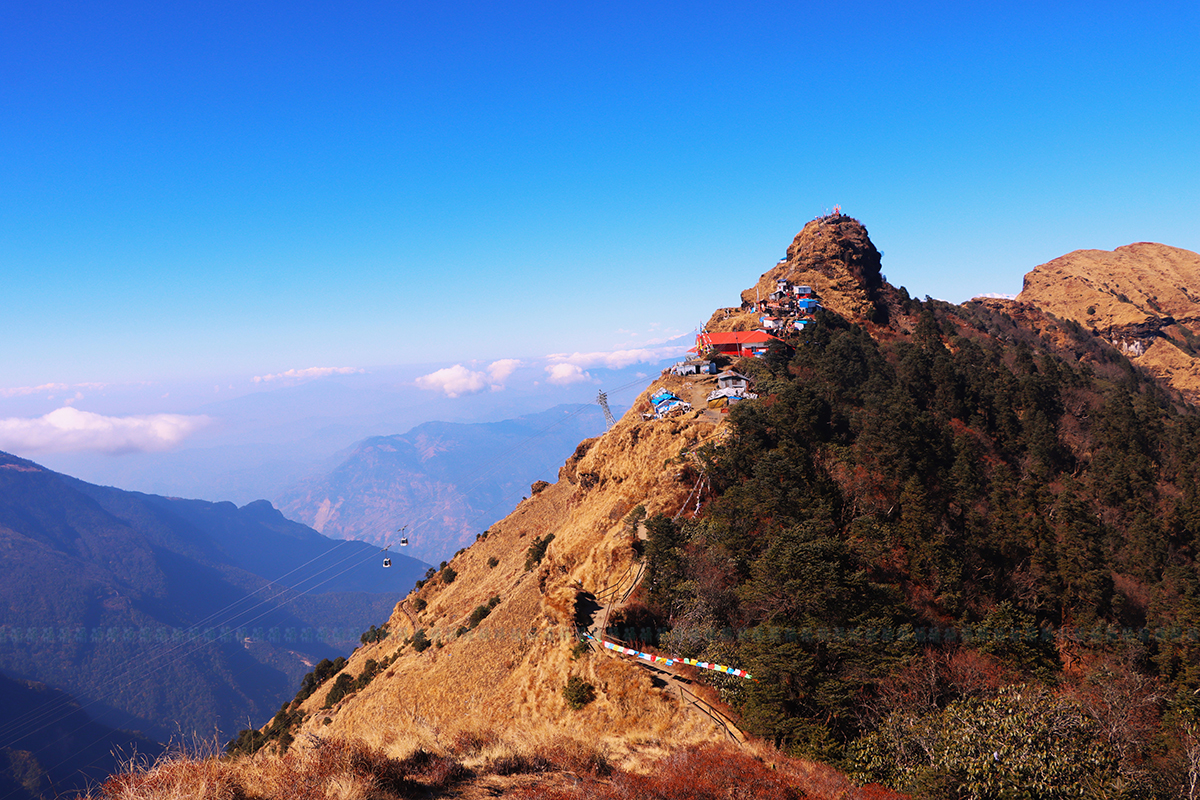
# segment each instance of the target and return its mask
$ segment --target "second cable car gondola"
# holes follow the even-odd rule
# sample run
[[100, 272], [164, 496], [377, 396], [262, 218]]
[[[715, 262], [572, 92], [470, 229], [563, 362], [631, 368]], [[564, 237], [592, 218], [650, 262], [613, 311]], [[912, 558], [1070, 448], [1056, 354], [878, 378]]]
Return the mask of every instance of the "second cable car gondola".
[[383, 563], [382, 566], [386, 568], [390, 567], [392, 563], [390, 557], [383, 559]]

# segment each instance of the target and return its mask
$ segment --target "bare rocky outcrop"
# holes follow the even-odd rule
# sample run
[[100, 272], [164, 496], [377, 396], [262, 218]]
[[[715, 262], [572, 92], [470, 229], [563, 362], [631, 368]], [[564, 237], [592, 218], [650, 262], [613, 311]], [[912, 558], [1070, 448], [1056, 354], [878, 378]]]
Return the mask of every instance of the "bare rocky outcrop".
[[1140, 365], [1194, 401], [1200, 398], [1200, 254], [1162, 244], [1141, 242], [1109, 250], [1078, 250], [1041, 265], [1025, 275], [1024, 287], [1017, 299], [1061, 318], [1072, 319], [1108, 341]]
[[786, 257], [764, 273], [754, 285], [741, 293], [741, 307], [717, 309], [707, 325], [709, 331], [744, 331], [760, 327], [759, 314], [749, 309], [775, 291], [777, 279], [783, 278], [794, 284], [812, 286], [825, 308], [852, 320], [870, 319], [875, 313], [877, 298], [885, 283], [881, 274], [881, 254], [871, 241], [864, 224], [841, 213], [813, 219], [797, 234], [788, 249]]

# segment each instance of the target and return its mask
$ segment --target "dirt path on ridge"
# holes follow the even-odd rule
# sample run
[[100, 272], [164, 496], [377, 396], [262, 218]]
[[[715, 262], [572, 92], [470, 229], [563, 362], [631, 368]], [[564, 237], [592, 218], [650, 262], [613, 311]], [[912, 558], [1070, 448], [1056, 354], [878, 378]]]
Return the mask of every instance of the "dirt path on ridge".
[[[640, 659], [623, 656], [601, 644], [604, 639], [628, 648], [629, 644], [604, 634], [610, 611], [623, 605], [641, 582], [646, 571], [644, 562], [639, 562], [638, 568], [630, 581], [630, 569], [615, 583], [595, 594], [582, 592], [576, 608], [576, 623], [581, 632], [586, 632], [588, 644], [591, 649], [606, 656], [647, 671], [651, 674], [652, 685], [676, 696], [682, 705], [704, 715], [724, 729], [729, 738], [740, 746], [748, 740], [747, 735], [722, 712], [686, 687], [694, 685], [692, 680], [676, 673], [667, 667]], [[644, 524], [638, 524], [638, 538], [645, 541], [648, 537]]]

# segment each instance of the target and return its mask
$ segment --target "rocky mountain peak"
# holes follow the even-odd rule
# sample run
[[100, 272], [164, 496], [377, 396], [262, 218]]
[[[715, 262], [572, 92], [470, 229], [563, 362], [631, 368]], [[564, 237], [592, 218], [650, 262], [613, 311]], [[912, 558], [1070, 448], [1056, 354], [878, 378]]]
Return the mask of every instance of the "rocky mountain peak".
[[780, 276], [791, 280], [793, 276], [810, 271], [817, 271], [831, 278], [847, 272], [869, 290], [881, 284], [881, 255], [870, 240], [867, 230], [861, 222], [849, 216], [838, 214], [812, 220], [797, 234], [788, 249], [786, 261], [778, 267]]
[[794, 238], [785, 257], [760, 277], [754, 286], [742, 292], [740, 308], [718, 309], [706, 327], [711, 331], [753, 330], [761, 327], [760, 314], [755, 310], [776, 288], [778, 279], [785, 279], [795, 285], [810, 285], [824, 307], [854, 321], [871, 318], [877, 293], [883, 283], [881, 272], [881, 254], [872, 243], [864, 225], [858, 220], [840, 213], [812, 219]]
[[787, 249], [787, 257], [763, 274], [756, 284], [742, 293], [743, 303], [751, 303], [775, 290], [775, 279], [784, 278], [793, 283], [806, 283], [817, 289], [825, 306], [854, 319], [869, 313], [871, 297], [884, 280], [880, 274], [881, 254], [872, 243], [863, 223], [840, 212], [825, 217], [819, 217], [806, 224]]
[[1038, 266], [1025, 276], [1023, 290], [1017, 299], [1059, 317], [1073, 320], [1109, 341], [1137, 363], [1193, 399], [1200, 398], [1200, 276], [1200, 254], [1158, 243], [1140, 242], [1108, 250], [1077, 250]]

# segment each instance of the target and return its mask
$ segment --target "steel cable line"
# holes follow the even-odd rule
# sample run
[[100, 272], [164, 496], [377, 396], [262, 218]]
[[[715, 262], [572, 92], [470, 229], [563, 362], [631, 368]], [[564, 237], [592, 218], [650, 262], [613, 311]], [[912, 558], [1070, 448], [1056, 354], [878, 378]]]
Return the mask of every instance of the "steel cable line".
[[[216, 641], [219, 636], [209, 641], [207, 636], [221, 627], [232, 625], [237, 616], [251, 612], [278, 599], [294, 589], [303, 585], [306, 579], [295, 587], [286, 587], [271, 597], [260, 601], [256, 605], [232, 615], [226, 620], [214, 624], [206, 631], [195, 633], [169, 650], [156, 654], [147, 662], [142, 663], [148, 668], [132, 677], [136, 680], [143, 680], [153, 674], [197, 652]], [[468, 487], [466, 491], [476, 488], [483, 480], [500, 469], [498, 463], [507, 455], [517, 451], [590, 408], [590, 404], [583, 404], [577, 409], [543, 428], [528, 435], [503, 454], [497, 456], [479, 466], [475, 472], [476, 478]], [[269, 581], [250, 594], [231, 603], [190, 626], [186, 631], [193, 631], [275, 584], [353, 540], [344, 540], [338, 545], [290, 571], [275, 581]], [[243, 626], [253, 623], [266, 615], [333, 580], [365, 562], [369, 556], [365, 556], [348, 567], [306, 589], [299, 591], [292, 597], [268, 608], [256, 616], [239, 624]], [[13, 729], [29, 719], [44, 718], [53, 712], [39, 713], [37, 708], [17, 719], [8, 721], [0, 730], [0, 737], [8, 736]], [[117, 694], [115, 690], [69, 709], [69, 713], [77, 708], [82, 711]], [[23, 732], [13, 743], [44, 729], [67, 717], [62, 715], [31, 731]], [[110, 685], [129, 676], [134, 668], [128, 668], [125, 672], [105, 678], [102, 682]], [[153, 664], [199, 640], [204, 639], [199, 645], [162, 663]], [[641, 378], [613, 389], [609, 394], [616, 394], [641, 383]], [[313, 579], [354, 557], [350, 556], [316, 573]], [[411, 528], [418, 529], [433, 519], [432, 513], [424, 519], [412, 524]], [[498, 501], [474, 516], [478, 519], [503, 501]], [[70, 700], [65, 698], [61, 705], [70, 706]], [[373, 558], [378, 555], [378, 551], [373, 551], [368, 558]], [[83, 728], [62, 735], [60, 739]], [[97, 738], [92, 744], [101, 740]]]
[[[168, 657], [223, 626], [231, 625], [238, 616], [250, 613], [273, 602], [295, 588], [303, 585], [307, 581], [315, 579], [355, 557], [351, 554], [292, 587], [285, 587], [269, 598], [260, 599], [255, 605], [230, 614], [227, 618], [218, 622], [210, 622], [261, 592], [273, 589], [279, 585], [278, 581], [265, 581], [263, 586], [251, 593], [238, 599], [185, 629], [181, 634], [184, 638], [168, 649], [150, 655], [137, 666], [129, 666], [122, 672], [110, 674], [99, 680], [100, 687], [111, 686], [119, 681], [127, 683], [132, 679], [143, 679], [153, 672], [134, 672], [140, 667], [153, 666], [154, 662]], [[6, 721], [0, 728], [0, 738], [11, 736], [14, 729], [27, 723], [30, 718], [44, 717], [54, 712], [45, 707], [55, 705], [54, 700], [17, 718]], [[338, 545], [290, 571], [278, 580], [285, 579], [354, 540], [344, 540]], [[102, 693], [85, 703], [81, 703], [80, 708], [85, 709], [97, 703], [111, 698], [117, 694], [116, 690]], [[314, 589], [310, 588], [281, 603], [273, 605], [261, 614], [242, 624], [249, 624], [283, 605]], [[365, 556], [349, 567], [317, 584], [313, 588], [323, 585], [366, 561]], [[165, 663], [171, 664], [197, 651], [197, 648]], [[70, 707], [70, 701], [65, 699], [59, 702], [60, 707]], [[36, 732], [59, 720], [55, 719], [29, 733]], [[372, 548], [369, 558], [375, 558], [378, 552]], [[204, 625], [209, 625], [208, 630], [203, 630]]]
[[[541, 429], [526, 436], [506, 451], [481, 464], [466, 477], [472, 481], [459, 491], [464, 495], [476, 488], [485, 480], [499, 470], [500, 466], [497, 462], [507, 458], [533, 441], [545, 435], [551, 430], [588, 410], [593, 404], [581, 404], [579, 408]], [[430, 512], [427, 516], [412, 523], [411, 528], [414, 532], [420, 530], [436, 516], [436, 512]], [[644, 380], [640, 378], [612, 390], [609, 394], [616, 394], [636, 385], [641, 384]], [[502, 498], [474, 516], [472, 520], [477, 520], [508, 498]]]
[[[354, 540], [343, 540], [329, 550], [296, 567], [275, 581], [264, 579], [263, 585], [249, 594], [238, 599], [185, 628], [182, 633], [185, 637], [192, 636], [192, 632], [201, 628], [211, 620], [216, 618], [256, 595], [271, 588], [273, 584], [283, 580], [334, 552]], [[43, 710], [44, 706], [54, 702], [49, 700], [48, 703], [32, 710], [19, 718], [7, 720], [0, 728], [0, 737], [7, 736], [11, 727], [23, 723], [24, 719]], [[151, 656], [153, 658], [164, 657], [180, 647], [185, 646], [192, 639], [186, 638], [182, 643], [176, 643], [175, 647]], [[128, 670], [117, 675], [111, 675], [100, 680], [101, 685], [114, 681], [128, 674]], [[335, 567], [346, 559], [330, 567]]]
[[[153, 674], [199, 651], [217, 640], [215, 639], [203, 641], [187, 652], [183, 653], [168, 661], [161, 663], [146, 670], [136, 677], [143, 680]], [[324, 585], [367, 561], [368, 556], [365, 556], [339, 572], [299, 592], [284, 603], [290, 602]], [[38, 732], [66, 718], [64, 715], [33, 730], [24, 733], [19, 737], [10, 742], [15, 743], [28, 736]], [[104, 696], [95, 698], [85, 704], [81, 704], [77, 707], [81, 711], [96, 703], [113, 696], [115, 692]], [[278, 608], [277, 606], [265, 610], [252, 619], [247, 620], [242, 624], [250, 624], [265, 616]], [[58, 741], [77, 732], [94, 720], [89, 719], [73, 730], [59, 736]], [[104, 734], [86, 745], [84, 749], [100, 741], [108, 735]], [[275, 595], [276, 599], [292, 589], [285, 587], [283, 591]], [[183, 644], [185, 646], [196, 641], [196, 636], [191, 640]], [[53, 767], [56, 769], [67, 762], [63, 761]], [[368, 558], [373, 558], [377, 556], [377, 552], [372, 552]], [[353, 557], [341, 560], [339, 565]], [[211, 628], [205, 634], [210, 633], [217, 628]], [[260, 602], [259, 606], [265, 604]]]
[[[154, 665], [154, 661], [159, 661], [187, 647], [199, 639], [206, 639], [212, 632], [232, 623], [237, 616], [250, 613], [269, 604], [268, 608], [257, 616], [240, 624], [250, 624], [313, 589], [304, 590], [291, 599], [276, 604], [272, 603], [296, 587], [285, 587], [271, 597], [261, 600], [255, 605], [229, 616], [226, 620], [214, 624], [206, 630], [200, 630], [197, 624], [186, 630], [192, 633], [173, 647], [140, 662], [137, 667], [130, 666], [120, 673], [107, 676], [100, 684], [112, 686], [119, 681], [127, 683], [143, 679], [157, 670]], [[200, 646], [164, 662], [161, 666], [172, 664], [194, 653], [211, 642], [203, 641]], [[113, 697], [118, 692], [114, 690], [100, 695], [79, 707], [85, 709], [96, 703]], [[365, 557], [341, 572], [317, 584], [313, 588], [332, 580], [366, 560]], [[343, 559], [325, 570], [327, 571], [349, 560], [353, 555]], [[275, 584], [268, 582], [258, 590], [274, 588]], [[249, 598], [240, 598], [226, 608], [230, 608]], [[15, 726], [11, 721], [4, 729], [6, 734]], [[58, 720], [51, 720], [48, 724], [53, 724]], [[34, 731], [44, 729], [46, 724]], [[371, 557], [377, 555], [373, 550]], [[320, 573], [311, 578], [320, 577]], [[138, 672], [142, 668], [149, 668]], [[302, 586], [303, 582], [296, 586]]]
[[[187, 656], [197, 652], [204, 647], [216, 641], [216, 639], [204, 642], [187, 653], [181, 655], [169, 662], [162, 664], [150, 670], [140, 677], [144, 678]], [[362, 563], [365, 563], [366, 558], [364, 557], [335, 575], [331, 576], [325, 580], [304, 591], [299, 593], [288, 601], [289, 602], [315, 589], [347, 572]], [[74, 729], [59, 736], [57, 742], [76, 733], [95, 720], [85, 720], [82, 724]], [[110, 734], [103, 734], [86, 745], [81, 749], [86, 749], [92, 746], [108, 736]], [[271, 612], [273, 609], [268, 609], [249, 621], [245, 624], [251, 623]], [[67, 762], [64, 760], [53, 766], [52, 769], [57, 769]], [[30, 732], [28, 735], [35, 733], [47, 727], [45, 725], [40, 728]], [[49, 724], [59, 721], [65, 717], [52, 721]], [[91, 701], [86, 705], [90, 705], [97, 701]], [[371, 557], [375, 557], [376, 553], [372, 553]], [[80, 706], [81, 710], [87, 706]], [[21, 739], [15, 739], [14, 743]], [[343, 559], [342, 563], [348, 559]]]

